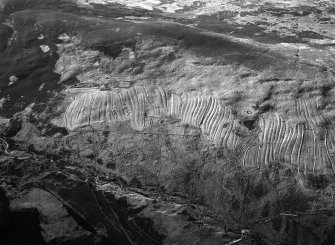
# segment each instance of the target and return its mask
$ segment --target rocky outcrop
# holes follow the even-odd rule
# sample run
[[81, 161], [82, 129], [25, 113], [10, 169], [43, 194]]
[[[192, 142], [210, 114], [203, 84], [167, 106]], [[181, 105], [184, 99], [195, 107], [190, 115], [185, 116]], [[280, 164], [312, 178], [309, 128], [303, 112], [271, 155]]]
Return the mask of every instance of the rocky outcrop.
[[[328, 179], [308, 179], [308, 183], [304, 184], [305, 179], [294, 175], [294, 169], [277, 166], [256, 171], [250, 171], [228, 164], [224, 167], [208, 159], [212, 156], [207, 155], [207, 161], [198, 174], [196, 169], [191, 170], [197, 181], [190, 175], [185, 181], [185, 186], [191, 190], [180, 192], [167, 192], [158, 186], [143, 186], [134, 180], [127, 182], [114, 173], [105, 171], [97, 166], [81, 166], [77, 163], [68, 161], [61, 153], [57, 157], [36, 155], [36, 159], [19, 160], [14, 158], [1, 161], [0, 170], [1, 188], [0, 199], [0, 236], [6, 244], [41, 244], [204, 244], [227, 244], [237, 242], [247, 245], [254, 244], [270, 244], [275, 241], [291, 244], [302, 242], [309, 244], [324, 242], [329, 245], [333, 239], [332, 200], [333, 190]], [[175, 172], [173, 181], [178, 181], [179, 173]], [[314, 185], [314, 189], [305, 189], [310, 185]], [[318, 185], [324, 182], [324, 188]], [[322, 203], [323, 207], [314, 206]]]
[[[91, 170], [78, 171], [68, 166], [60, 171], [49, 171], [56, 166], [46, 167], [50, 170], [41, 172], [33, 168], [32, 169], [28, 162], [20, 164], [34, 180], [25, 179], [16, 190], [15, 194], [9, 186], [14, 186], [15, 181], [5, 187], [10, 195], [10, 202], [5, 195], [5, 192], [1, 192], [0, 206], [1, 224], [0, 236], [4, 236], [4, 244], [12, 244], [16, 242], [23, 244], [29, 244], [33, 241], [38, 244], [182, 244], [186, 242], [190, 244], [221, 244], [240, 239], [240, 234], [226, 231], [215, 219], [215, 213], [204, 207], [199, 207], [187, 203], [185, 198], [176, 196], [169, 198], [163, 193], [137, 188], [132, 188], [116, 179], [109, 179], [107, 175], [96, 183], [85, 179], [84, 172], [87, 177], [95, 173]], [[243, 244], [249, 244], [251, 238], [246, 237]], [[201, 214], [206, 211], [207, 218]], [[35, 162], [37, 166], [42, 162]], [[7, 173], [7, 177], [12, 176]]]

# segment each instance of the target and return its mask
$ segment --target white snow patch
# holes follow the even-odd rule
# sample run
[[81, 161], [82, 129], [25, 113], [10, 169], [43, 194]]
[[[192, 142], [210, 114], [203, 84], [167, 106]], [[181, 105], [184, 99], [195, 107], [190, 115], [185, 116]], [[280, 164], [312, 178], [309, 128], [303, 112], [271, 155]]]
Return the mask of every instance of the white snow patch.
[[114, 19], [117, 20], [123, 20], [125, 19], [136, 20], [140, 19], [138, 20], [143, 20], [150, 19], [150, 17], [146, 17], [134, 16], [126, 16], [122, 17], [118, 17]]
[[301, 43], [281, 43], [277, 45], [287, 47], [291, 48], [302, 49], [310, 49], [310, 47], [305, 45]]
[[174, 13], [178, 10], [182, 10], [184, 7], [181, 6], [176, 3], [171, 3], [173, 4], [163, 4], [158, 6], [157, 9], [161, 10], [163, 12], [170, 13]]
[[313, 44], [326, 45], [330, 45], [335, 44], [335, 40], [329, 39], [309, 39], [309, 42]]
[[7, 99], [4, 97], [0, 99], [0, 109], [2, 109], [4, 105], [4, 103], [5, 103]]
[[12, 75], [9, 79], [11, 82], [15, 82], [19, 80], [18, 79], [16, 76]]
[[303, 5], [316, 5], [310, 0], [266, 0], [252, 0], [242, 1], [247, 3], [244, 3], [245, 7], [241, 7], [240, 4], [241, 1], [232, 0], [77, 0], [78, 5], [85, 7], [92, 7], [91, 4], [96, 4], [107, 5], [113, 3], [121, 4], [131, 8], [140, 8], [149, 10], [153, 10], [155, 9], [160, 10], [166, 13], [175, 13], [176, 11], [185, 9], [187, 7], [192, 7], [192, 10], [185, 10], [190, 14], [196, 16], [201, 15], [205, 15], [217, 13], [221, 11], [226, 11], [239, 12], [243, 10], [246, 11], [252, 11], [258, 9], [257, 7], [250, 7], [256, 4], [260, 6], [270, 2], [275, 5], [285, 8], [290, 7], [295, 7]]
[[130, 51], [129, 55], [129, 59], [135, 59], [136, 58], [136, 54], [132, 51]]
[[86, 6], [90, 6], [90, 4], [97, 4], [106, 5], [112, 3], [116, 3], [120, 4], [125, 5], [128, 7], [142, 8], [145, 9], [149, 10], [153, 10], [155, 6], [161, 4], [161, 1], [157, 0], [113, 0], [79, 0], [78, 3], [80, 5]]
[[45, 53], [50, 51], [50, 49], [48, 45], [40, 45], [41, 50]]
[[[90, 7], [91, 5], [89, 4], [97, 4], [106, 5], [111, 3], [115, 3], [124, 5], [131, 8], [140, 8], [153, 11], [151, 10], [157, 9], [167, 13], [174, 13], [178, 10], [182, 9], [186, 6], [190, 6], [199, 1], [199, 0], [175, 0], [174, 2], [168, 3], [162, 3], [162, 1], [158, 0], [79, 0], [77, 4], [86, 7]], [[204, 0], [200, 1], [201, 3], [202, 2], [206, 1]]]
[[70, 37], [65, 33], [64, 33], [58, 36], [58, 38], [59, 40], [66, 41], [70, 40]]
[[38, 40], [42, 40], [46, 37], [42, 34], [41, 33], [38, 37], [37, 36]]
[[9, 81], [10, 81], [8, 85], [9, 86], [13, 85], [14, 83], [18, 81], [18, 78], [16, 76], [12, 75], [11, 77], [10, 75]]
[[45, 83], [42, 83], [38, 90], [41, 91], [42, 91], [45, 85]]

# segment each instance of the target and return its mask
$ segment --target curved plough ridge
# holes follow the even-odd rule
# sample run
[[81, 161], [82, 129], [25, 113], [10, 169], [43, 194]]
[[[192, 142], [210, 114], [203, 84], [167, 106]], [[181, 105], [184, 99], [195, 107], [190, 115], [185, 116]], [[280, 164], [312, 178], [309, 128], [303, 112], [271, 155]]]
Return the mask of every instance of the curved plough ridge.
[[[67, 128], [72, 129], [98, 123], [113, 123], [117, 121], [124, 121], [128, 120], [133, 128], [140, 131], [152, 125], [153, 118], [158, 118], [164, 116], [170, 116], [180, 119], [182, 123], [199, 127], [213, 140], [217, 138], [216, 142], [221, 143], [221, 138], [227, 134], [227, 138], [231, 132], [227, 123], [233, 124], [234, 120], [230, 108], [221, 106], [217, 98], [209, 97], [195, 96], [189, 93], [184, 93], [181, 95], [166, 92], [163, 88], [149, 89], [142, 87], [133, 87], [122, 91], [99, 91], [81, 94], [77, 96], [67, 109], [64, 116], [65, 124]], [[223, 133], [225, 127], [229, 128]], [[237, 121], [234, 126], [237, 127]]]
[[169, 101], [169, 109], [168, 113], [173, 117], [180, 118], [181, 114], [182, 102], [182, 100], [180, 96], [176, 94], [171, 94], [171, 97]]
[[258, 161], [259, 147], [255, 145], [249, 145], [246, 149], [244, 153], [243, 162], [243, 166], [250, 166], [256, 168], [261, 167], [258, 165]]
[[296, 166], [298, 170], [304, 173], [312, 172], [315, 174], [324, 174], [335, 173], [332, 153], [334, 152], [335, 146], [335, 138], [334, 128], [330, 120], [326, 118], [323, 114], [318, 111], [315, 101], [309, 100], [298, 100], [296, 106], [297, 115], [299, 123], [295, 124], [286, 122], [278, 115], [270, 117], [266, 119], [262, 118], [259, 121], [259, 140], [257, 156], [257, 163], [254, 162], [255, 156], [251, 156], [251, 154], [257, 155], [251, 150], [255, 151], [256, 146], [248, 146], [245, 153], [243, 164], [248, 164], [260, 166], [278, 162], [282, 162]]
[[122, 105], [121, 97], [117, 92], [113, 91], [97, 91], [99, 92], [94, 92], [80, 95], [73, 101], [67, 109], [64, 118], [66, 125], [69, 129], [72, 129], [84, 126], [91, 125], [98, 123], [105, 123], [119, 121], [123, 121], [126, 119], [126, 115]]
[[237, 149], [242, 149], [243, 153], [241, 165], [259, 167], [279, 162], [296, 166], [301, 173], [335, 173], [333, 160], [335, 156], [335, 128], [330, 118], [319, 112], [316, 101], [311, 99], [300, 99], [296, 101], [296, 115], [298, 123], [286, 121], [278, 114], [265, 118], [261, 117], [258, 124], [258, 140], [249, 145], [242, 146], [243, 138], [236, 133], [241, 126], [234, 117], [230, 106], [221, 106], [218, 98], [212, 97], [195, 96], [189, 93], [178, 94], [167, 92], [161, 87], [153, 88], [135, 87], [120, 91], [101, 91], [86, 93], [77, 96], [67, 109], [63, 119], [67, 128], [74, 129], [79, 127], [101, 123], [111, 124], [111, 123], [128, 121], [133, 129], [140, 131], [152, 126], [162, 117], [173, 117], [179, 119], [181, 123], [200, 127], [209, 140], [215, 144], [233, 151]]

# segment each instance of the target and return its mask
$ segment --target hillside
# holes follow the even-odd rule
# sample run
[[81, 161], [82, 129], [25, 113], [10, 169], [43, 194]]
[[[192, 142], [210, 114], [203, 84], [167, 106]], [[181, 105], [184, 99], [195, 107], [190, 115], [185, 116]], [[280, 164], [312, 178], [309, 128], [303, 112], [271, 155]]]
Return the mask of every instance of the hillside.
[[335, 5], [332, 1], [232, 0], [189, 1], [141, 0], [0, 0], [0, 220], [0, 243], [9, 244], [313, 244], [334, 244], [335, 111]]

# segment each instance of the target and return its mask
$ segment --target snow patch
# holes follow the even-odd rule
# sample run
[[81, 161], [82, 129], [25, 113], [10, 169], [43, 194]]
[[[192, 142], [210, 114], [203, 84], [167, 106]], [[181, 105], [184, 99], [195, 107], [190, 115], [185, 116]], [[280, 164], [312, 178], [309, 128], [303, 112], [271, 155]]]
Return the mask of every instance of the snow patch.
[[45, 85], [45, 83], [42, 83], [38, 90], [41, 91], [42, 91]]
[[48, 45], [40, 45], [41, 50], [45, 53], [50, 51], [50, 49]]
[[37, 37], [38, 40], [42, 40], [46, 37], [42, 34], [41, 34]]
[[13, 85], [14, 83], [18, 81], [18, 78], [16, 76], [12, 75], [11, 77], [10, 75], [9, 81], [10, 81], [8, 85], [9, 86]]
[[161, 10], [163, 12], [170, 13], [174, 13], [178, 10], [182, 10], [184, 8], [176, 3], [171, 3], [173, 4], [163, 4], [157, 7], [157, 9]]
[[78, 3], [79, 5], [86, 6], [90, 6], [90, 4], [97, 4], [106, 5], [112, 3], [116, 3], [120, 4], [125, 5], [128, 7], [139, 8], [141, 8], [149, 10], [153, 10], [155, 6], [161, 4], [161, 1], [157, 0], [113, 0], [79, 0]]
[[183, 10], [185, 7], [189, 7], [194, 6], [198, 9], [194, 11], [195, 15], [215, 13], [221, 11], [225, 10], [236, 11], [240, 10], [241, 8], [235, 4], [231, 4], [229, 0], [176, 0], [172, 1], [148, 0], [79, 0], [77, 4], [86, 7], [93, 7], [89, 4], [98, 4], [105, 5], [113, 3], [121, 4], [131, 8], [140, 8], [152, 11], [152, 10], [156, 9], [166, 13], [174, 13], [179, 10]]
[[330, 45], [335, 44], [335, 40], [329, 39], [308, 39], [311, 44], [327, 45]]
[[133, 20], [145, 20], [150, 19], [150, 17], [146, 17], [134, 16], [126, 16], [122, 17], [118, 17], [114, 19], [117, 20], [128, 20], [126, 19]]
[[4, 103], [5, 103], [7, 99], [4, 97], [0, 99], [0, 109], [3, 109]]
[[311, 47], [304, 45], [306, 44], [298, 43], [281, 43], [277, 45], [287, 47], [293, 48], [302, 49], [308, 49]]
[[70, 40], [70, 37], [65, 33], [64, 33], [58, 36], [58, 38], [59, 40], [66, 41]]

